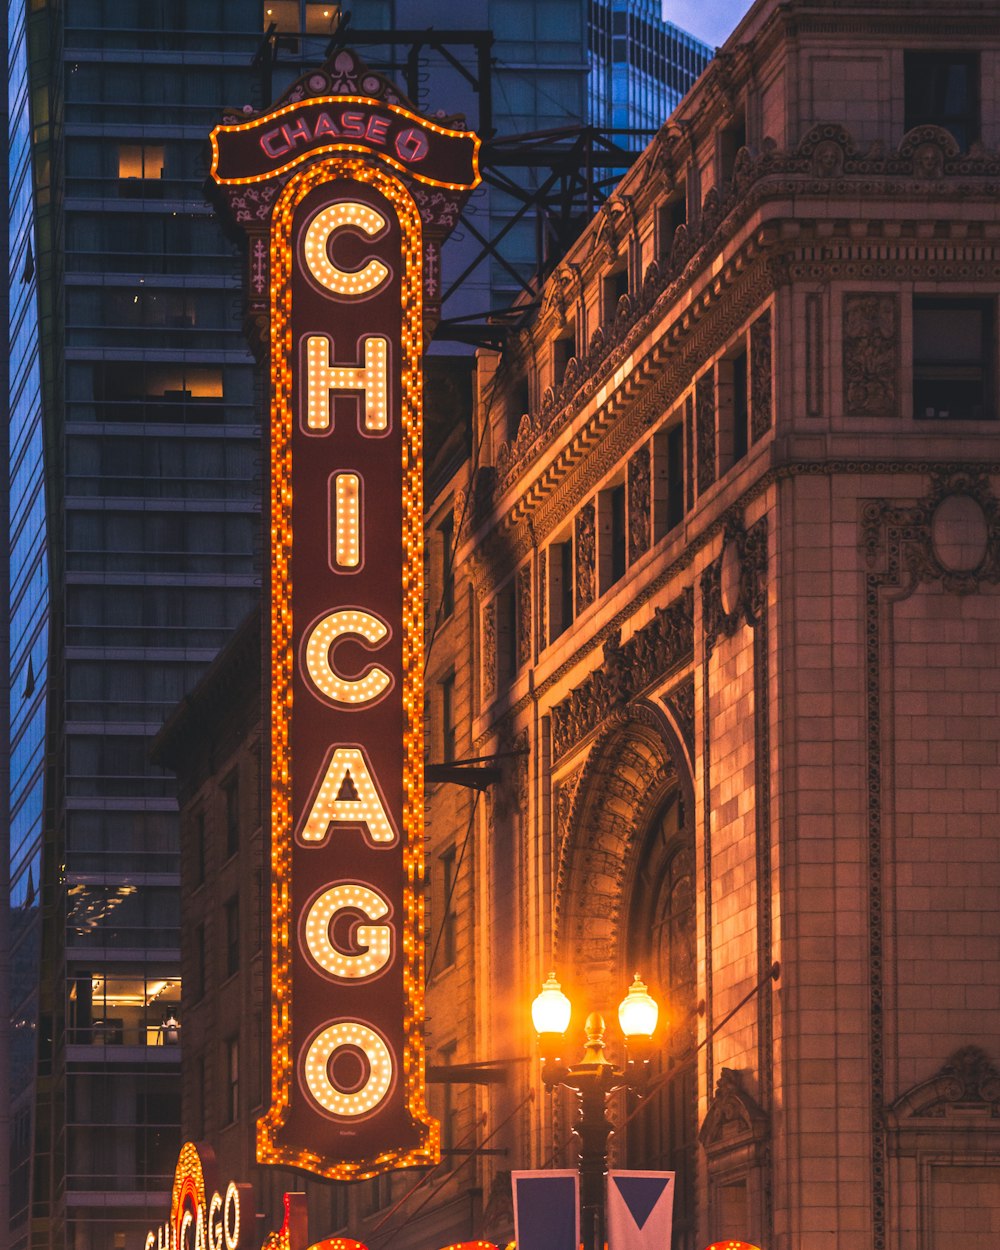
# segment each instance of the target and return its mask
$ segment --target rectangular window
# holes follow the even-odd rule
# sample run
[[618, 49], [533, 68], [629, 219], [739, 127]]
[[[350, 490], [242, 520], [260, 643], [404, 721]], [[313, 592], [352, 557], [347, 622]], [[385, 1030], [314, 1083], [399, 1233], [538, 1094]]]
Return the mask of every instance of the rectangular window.
[[240, 943], [239, 900], [237, 895], [226, 902], [224, 909], [225, 929], [225, 971], [227, 977], [234, 975], [238, 971], [240, 964]]
[[518, 668], [517, 627], [517, 601], [515, 580], [511, 580], [500, 592], [497, 598], [497, 633], [498, 675], [501, 681], [510, 681], [516, 676]]
[[522, 374], [511, 382], [507, 392], [506, 415], [506, 437], [508, 441], [512, 441], [516, 438], [522, 417], [530, 412], [530, 395], [528, 377]]
[[652, 449], [653, 542], [658, 541], [683, 520], [684, 512], [684, 424], [678, 420], [670, 429], [654, 434]]
[[442, 968], [455, 965], [457, 951], [456, 861], [456, 852], [454, 846], [441, 855], [441, 885], [442, 927], [440, 942]]
[[718, 156], [719, 184], [722, 189], [732, 181], [735, 172], [736, 158], [741, 148], [745, 147], [747, 141], [745, 116], [740, 112], [728, 126], [719, 133], [718, 144]]
[[441, 693], [442, 758], [444, 762], [453, 761], [456, 757], [455, 693], [455, 674], [451, 673], [440, 681]]
[[206, 992], [206, 936], [204, 923], [199, 923], [194, 929], [193, 956], [193, 972], [192, 1001], [196, 1002], [203, 998]]
[[980, 66], [977, 52], [936, 51], [908, 51], [904, 53], [905, 101], [904, 128], [907, 132], [918, 126], [932, 124], [948, 130], [964, 151], [980, 138]]
[[731, 360], [732, 392], [732, 458], [734, 465], [748, 453], [749, 444], [748, 358], [745, 348]]
[[160, 144], [120, 144], [118, 151], [118, 179], [162, 179], [164, 166], [164, 146]]
[[240, 839], [239, 802], [239, 782], [238, 773], [234, 770], [222, 783], [224, 806], [226, 859], [230, 858], [238, 852]]
[[570, 327], [565, 333], [553, 341], [552, 350], [553, 372], [553, 385], [558, 387], [563, 381], [568, 363], [575, 353], [575, 335]]
[[959, 420], [964, 419], [990, 419], [996, 417], [995, 386], [995, 317], [993, 301], [917, 297], [913, 305], [913, 374], [914, 418], [919, 419]]
[[225, 1071], [226, 1075], [225, 1096], [225, 1123], [230, 1124], [235, 1123], [239, 1116], [239, 1041], [238, 1036], [232, 1036], [225, 1041]]
[[549, 623], [548, 640], [550, 644], [567, 630], [573, 619], [573, 555], [572, 540], [568, 538], [564, 541], [550, 544], [548, 558], [548, 591]]
[[629, 278], [627, 265], [623, 265], [613, 271], [603, 279], [602, 290], [602, 319], [606, 322], [612, 322], [616, 315], [619, 299], [629, 291]]
[[687, 223], [687, 199], [686, 184], [680, 183], [659, 210], [659, 256], [664, 259], [669, 259], [673, 245], [674, 235], [678, 227]]
[[441, 560], [441, 619], [446, 619], [453, 614], [455, 602], [455, 588], [453, 555], [454, 537], [454, 520], [453, 513], [449, 511], [438, 528]]
[[604, 593], [625, 575], [626, 567], [626, 492], [624, 482], [600, 493], [598, 497], [598, 559], [600, 574], [600, 593]]
[[205, 811], [198, 811], [193, 818], [193, 830], [192, 834], [194, 847], [193, 859], [194, 871], [194, 883], [196, 888], [204, 884], [206, 877], [206, 859], [207, 853]]

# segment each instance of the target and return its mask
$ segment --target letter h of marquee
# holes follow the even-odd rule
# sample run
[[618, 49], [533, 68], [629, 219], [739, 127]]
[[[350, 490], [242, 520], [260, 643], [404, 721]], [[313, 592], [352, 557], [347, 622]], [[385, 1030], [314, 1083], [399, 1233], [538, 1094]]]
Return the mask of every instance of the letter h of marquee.
[[[247, 237], [247, 306], [272, 380], [270, 460], [270, 598], [271, 1105], [258, 1124], [258, 1160], [346, 1181], [437, 1159], [438, 1126], [425, 1107], [423, 1017], [423, 798], [422, 473], [421, 362], [424, 339], [437, 313], [424, 264], [437, 273], [437, 251], [461, 204], [478, 181], [476, 137], [431, 123], [402, 106], [393, 87], [356, 64], [366, 95], [345, 95], [352, 116], [376, 109], [388, 136], [398, 113], [401, 138], [389, 155], [301, 123], [302, 135], [314, 144], [269, 175], [260, 173], [260, 134], [291, 134], [317, 98], [331, 117], [341, 116], [328, 68], [305, 75], [267, 115], [228, 120], [212, 134], [217, 201]], [[337, 63], [339, 89], [345, 72], [342, 52]], [[455, 178], [468, 153], [464, 182]], [[238, 174], [245, 150], [249, 173]], [[257, 146], [238, 146], [248, 134]]]

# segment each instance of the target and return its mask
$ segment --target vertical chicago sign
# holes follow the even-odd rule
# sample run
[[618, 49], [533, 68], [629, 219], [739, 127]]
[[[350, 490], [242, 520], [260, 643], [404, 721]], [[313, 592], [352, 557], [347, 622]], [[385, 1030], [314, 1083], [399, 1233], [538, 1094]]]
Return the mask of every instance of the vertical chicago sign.
[[478, 178], [476, 136], [417, 116], [387, 82], [341, 51], [334, 62], [300, 80], [268, 114], [230, 117], [212, 133], [215, 196], [247, 237], [248, 314], [271, 378], [270, 467], [271, 1105], [258, 1124], [258, 1159], [341, 1180], [437, 1159], [438, 1131], [425, 1106], [423, 1022], [423, 662], [421, 362], [425, 336], [437, 310], [440, 244]]

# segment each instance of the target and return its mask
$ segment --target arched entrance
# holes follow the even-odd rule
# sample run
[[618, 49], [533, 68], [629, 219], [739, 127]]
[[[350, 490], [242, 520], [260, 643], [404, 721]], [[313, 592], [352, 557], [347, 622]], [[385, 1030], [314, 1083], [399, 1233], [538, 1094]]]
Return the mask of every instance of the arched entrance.
[[[594, 744], [579, 780], [560, 854], [556, 907], [556, 956], [560, 970], [581, 1010], [613, 1011], [634, 971], [641, 972], [663, 1008], [653, 1079], [668, 1068], [677, 1069], [629, 1124], [616, 1143], [618, 1166], [677, 1171], [674, 1250], [693, 1250], [695, 1233], [696, 1065], [687, 1059], [696, 1041], [696, 885], [692, 781], [689, 759], [678, 734], [663, 713], [642, 701], [627, 708]], [[609, 1018], [609, 1040], [614, 1039], [618, 1022]], [[620, 1046], [616, 1041], [611, 1052], [620, 1058]]]

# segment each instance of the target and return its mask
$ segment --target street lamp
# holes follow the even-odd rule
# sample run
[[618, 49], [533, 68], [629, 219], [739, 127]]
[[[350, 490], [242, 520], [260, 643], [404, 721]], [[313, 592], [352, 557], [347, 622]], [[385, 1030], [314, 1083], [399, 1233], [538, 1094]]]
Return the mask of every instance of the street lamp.
[[572, 1006], [552, 972], [532, 1004], [532, 1018], [538, 1037], [543, 1082], [550, 1090], [562, 1086], [576, 1092], [579, 1114], [575, 1130], [579, 1140], [581, 1227], [585, 1250], [602, 1250], [604, 1243], [605, 1203], [605, 1181], [607, 1170], [607, 1143], [613, 1127], [606, 1114], [609, 1095], [624, 1088], [641, 1096], [648, 1085], [652, 1035], [658, 1019], [658, 1006], [637, 973], [618, 1009], [619, 1020], [626, 1044], [627, 1061], [624, 1067], [615, 1067], [604, 1055], [605, 1020], [601, 1014], [593, 1011], [586, 1019], [586, 1045], [581, 1062], [567, 1067], [562, 1056]]

